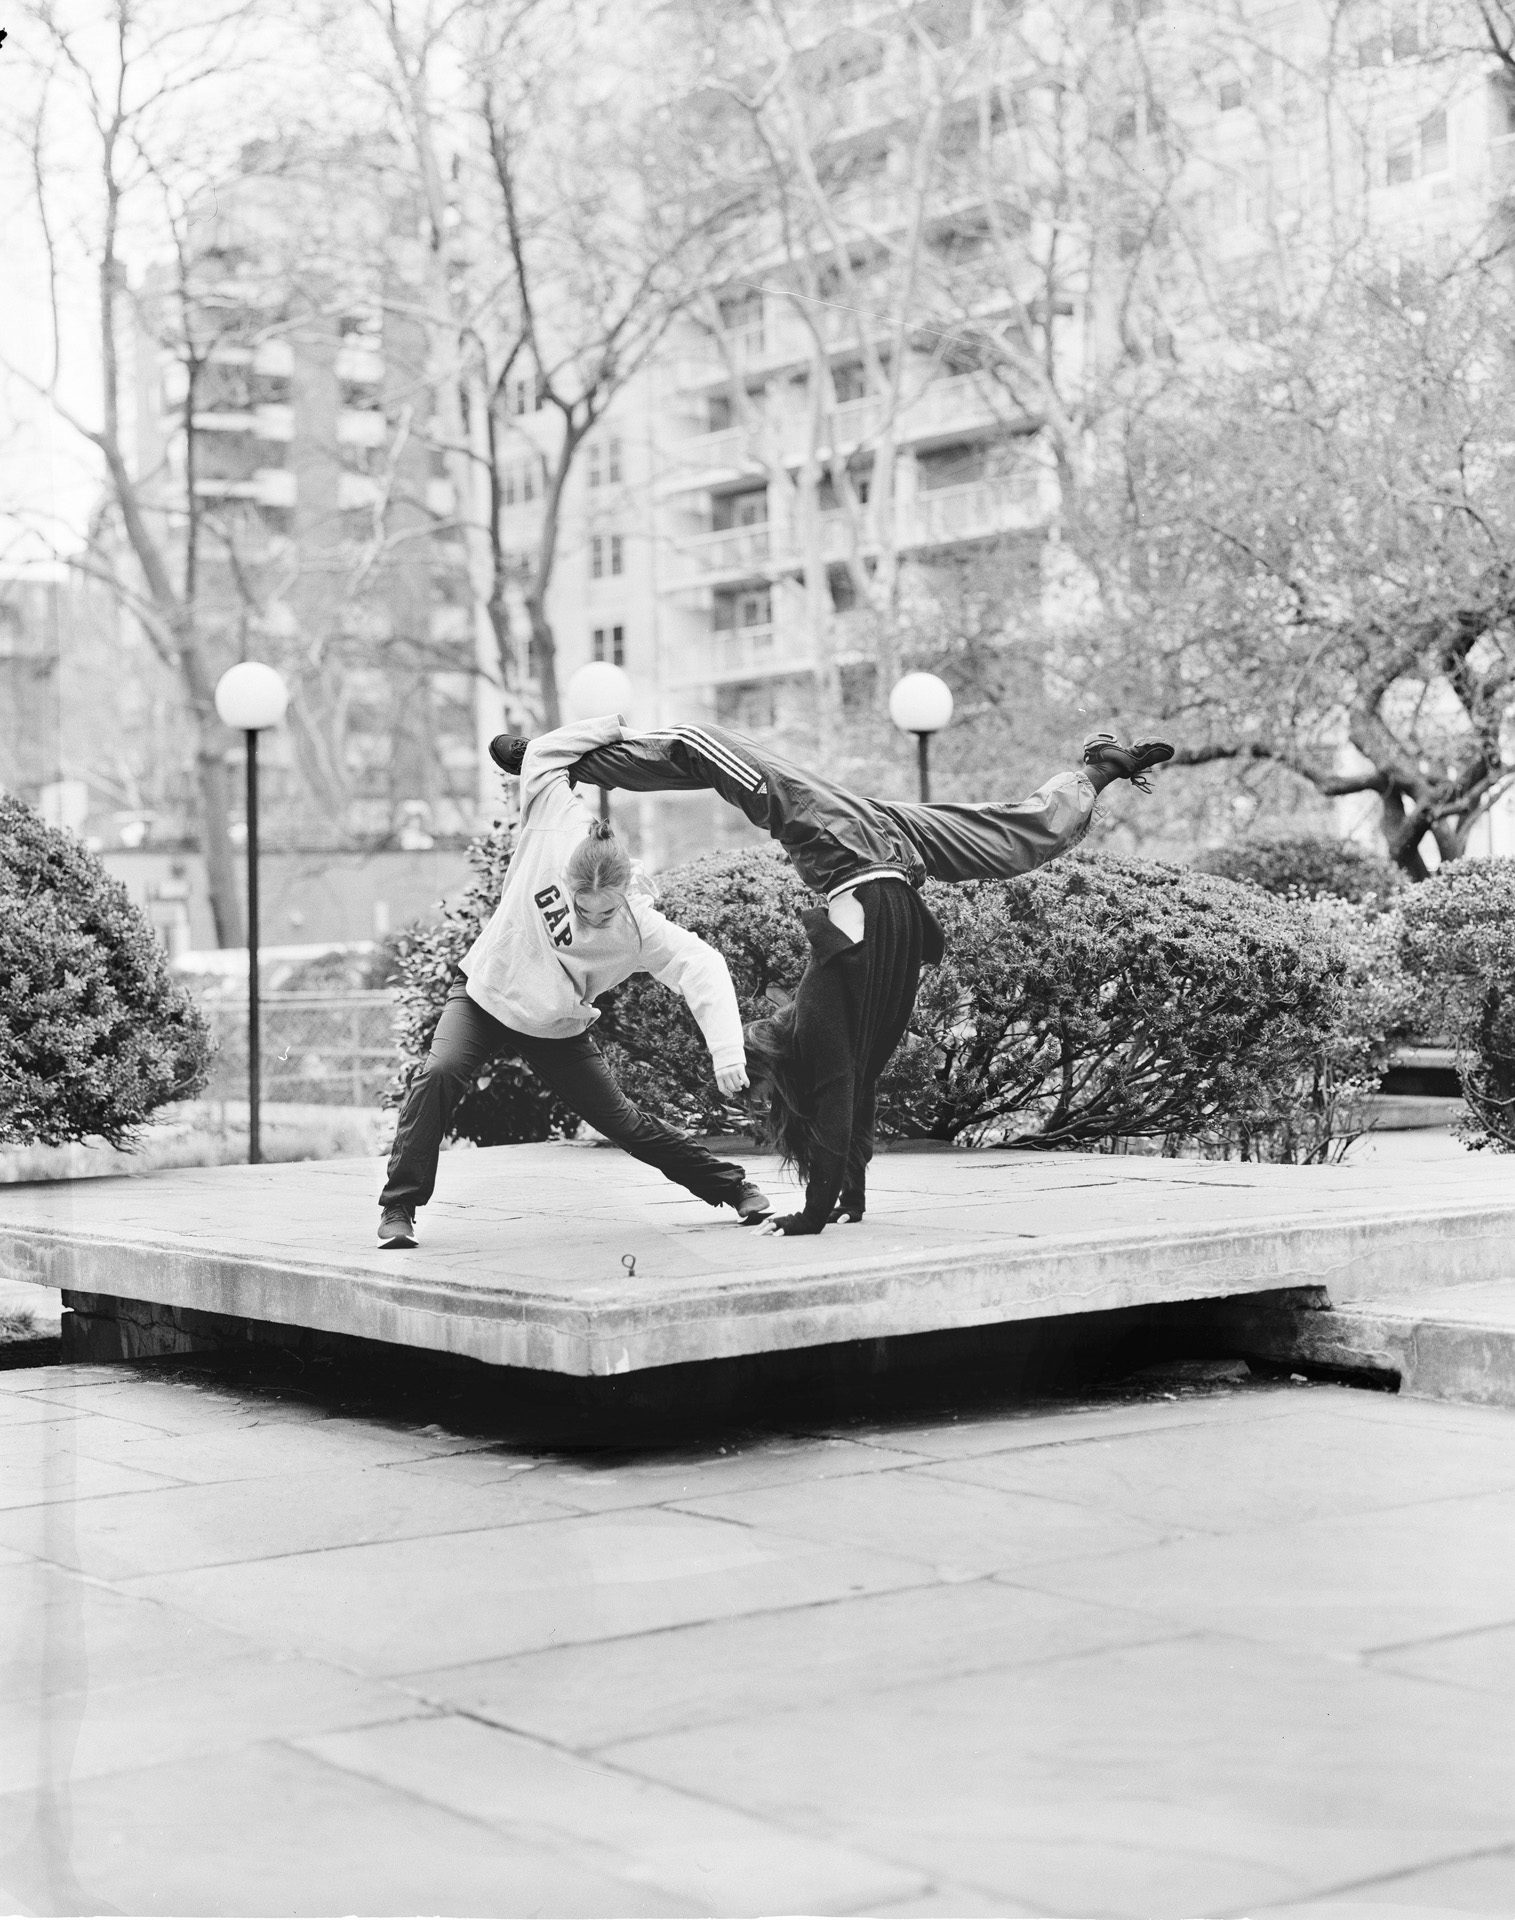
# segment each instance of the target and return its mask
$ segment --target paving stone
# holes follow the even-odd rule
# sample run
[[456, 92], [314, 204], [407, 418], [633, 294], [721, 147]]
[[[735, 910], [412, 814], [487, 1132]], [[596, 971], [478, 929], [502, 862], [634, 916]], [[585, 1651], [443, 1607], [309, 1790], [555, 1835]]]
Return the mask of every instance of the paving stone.
[[571, 1509], [539, 1497], [524, 1480], [500, 1480], [481, 1486], [441, 1484], [383, 1466], [322, 1472], [287, 1472], [281, 1475], [92, 1498], [77, 1505], [69, 1532], [43, 1540], [32, 1509], [0, 1515], [0, 1542], [106, 1579], [246, 1562], [369, 1542], [494, 1528], [559, 1516]]
[[815, 1540], [843, 1542], [858, 1549], [906, 1555], [943, 1577], [960, 1578], [1035, 1567], [1045, 1562], [1118, 1552], [1163, 1538], [1160, 1527], [1057, 1499], [1002, 1491], [990, 1497], [919, 1468], [678, 1502], [678, 1509]]
[[212, 1626], [166, 1606], [18, 1556], [14, 1563], [0, 1567], [0, 1699], [15, 1700], [37, 1695], [74, 1694], [93, 1685], [110, 1686], [186, 1673], [252, 1655], [261, 1650], [259, 1639]]
[[766, 1435], [750, 1440], [734, 1437], [683, 1452], [671, 1449], [620, 1454], [607, 1449], [569, 1456], [532, 1457], [506, 1447], [443, 1456], [395, 1469], [433, 1483], [489, 1486], [511, 1481], [555, 1505], [589, 1513], [656, 1504], [710, 1491], [784, 1485], [800, 1480], [835, 1478], [915, 1464], [919, 1455], [836, 1437], [816, 1439]]
[[950, 1460], [1023, 1448], [1037, 1449], [1078, 1443], [1087, 1438], [1234, 1423], [1247, 1425], [1290, 1411], [1299, 1389], [1281, 1385], [1234, 1394], [1195, 1395], [1146, 1404], [1127, 1402], [1105, 1407], [985, 1406], [926, 1420], [862, 1417], [813, 1428], [814, 1437], [844, 1438], [861, 1445], [876, 1445], [925, 1460]]
[[925, 1876], [814, 1835], [789, 1830], [713, 1803], [703, 1795], [668, 1789], [583, 1757], [567, 1754], [495, 1728], [452, 1716], [362, 1729], [302, 1741], [302, 1747], [333, 1764], [459, 1813], [615, 1878], [670, 1893], [699, 1912], [739, 1915], [857, 1910], [922, 1891]]
[[233, 1567], [148, 1576], [129, 1587], [235, 1631], [266, 1632], [277, 1644], [387, 1674], [495, 1657], [537, 1647], [637, 1633], [704, 1618], [727, 1616], [919, 1583], [918, 1564], [898, 1556], [805, 1541], [655, 1508], [447, 1536], [445, 1550], [425, 1539], [343, 1548]]
[[234, 1660], [205, 1663], [203, 1641], [193, 1668], [111, 1683], [96, 1672], [81, 1672], [78, 1688], [60, 1691], [55, 1672], [45, 1693], [36, 1691], [6, 1703], [6, 1739], [0, 1746], [0, 1794], [45, 1788], [50, 1782], [70, 1784], [98, 1775], [143, 1769], [197, 1755], [232, 1751], [274, 1736], [292, 1737], [415, 1715], [415, 1700], [408, 1693], [322, 1663], [270, 1655], [258, 1648]]
[[1353, 1657], [1373, 1649], [1506, 1623], [1515, 1591], [1515, 1500], [1496, 1494], [1427, 1502], [1374, 1513], [1338, 1516], [1224, 1536], [1195, 1535], [1093, 1561], [1069, 1561], [1016, 1573], [1015, 1583], [1095, 1600], [1118, 1590], [1124, 1604], [1164, 1622], [1223, 1631], [1280, 1646]]
[[560, 1850], [502, 1833], [275, 1742], [78, 1783], [60, 1800], [55, 1792], [0, 1797], [0, 1903], [31, 1911], [154, 1915], [339, 1914], [402, 1915], [670, 1915], [702, 1911], [669, 1892], [611, 1878]]
[[[169, 1487], [179, 1483], [170, 1474], [125, 1464], [112, 1457], [123, 1445], [120, 1433], [103, 1434], [98, 1429], [125, 1425], [93, 1416], [81, 1420], [37, 1421], [6, 1428], [3, 1448], [0, 1452], [0, 1511], [57, 1503], [70, 1504], [98, 1496]], [[98, 1453], [81, 1450], [85, 1440], [98, 1446]]]
[[1282, 1650], [1269, 1652], [1216, 1635], [1094, 1652], [1085, 1657], [999, 1670], [721, 1725], [718, 1740], [698, 1731], [618, 1743], [607, 1756], [635, 1771], [977, 1886], [1046, 1914], [1177, 1915], [1238, 1912], [1313, 1896], [1320, 1890], [1504, 1842], [1511, 1826], [1515, 1762], [1504, 1701], [1473, 1704], [1465, 1693]]
[[1311, 1405], [1282, 1426], [1272, 1421], [1179, 1427], [1057, 1446], [988, 1454], [940, 1464], [931, 1471], [944, 1479], [1086, 1505], [1118, 1520], [1134, 1516], [1166, 1529], [1231, 1533], [1297, 1524], [1300, 1520], [1409, 1506], [1434, 1498], [1515, 1488], [1515, 1454], [1508, 1432], [1452, 1434], [1431, 1454], [1416, 1431], [1399, 1426], [1391, 1413], [1382, 1419], [1372, 1447], [1363, 1447], [1361, 1427], [1329, 1405]]
[[1503, 1625], [1459, 1633], [1421, 1642], [1376, 1649], [1366, 1656], [1377, 1667], [1403, 1674], [1414, 1675], [1448, 1685], [1465, 1687], [1482, 1695], [1499, 1695], [1508, 1700], [1515, 1698], [1515, 1594], [1510, 1594], [1507, 1609], [1513, 1618]]
[[985, 1581], [928, 1585], [568, 1647], [404, 1676], [404, 1683], [430, 1703], [452, 1706], [573, 1748], [590, 1750], [615, 1741], [873, 1694], [957, 1674], [1073, 1656], [1153, 1637], [1151, 1623], [1116, 1606], [1089, 1605]]
[[1438, 1862], [1410, 1872], [1333, 1892], [1328, 1900], [1266, 1909], [1270, 1920], [1327, 1920], [1348, 1910], [1354, 1920], [1439, 1920], [1443, 1917], [1477, 1912], [1508, 1916], [1515, 1909], [1515, 1846]]

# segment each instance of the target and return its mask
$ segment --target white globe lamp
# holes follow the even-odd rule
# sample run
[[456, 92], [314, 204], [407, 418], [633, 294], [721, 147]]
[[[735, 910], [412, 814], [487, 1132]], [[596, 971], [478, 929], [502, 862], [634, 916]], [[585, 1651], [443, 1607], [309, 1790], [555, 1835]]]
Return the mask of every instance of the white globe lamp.
[[[631, 680], [625, 670], [609, 662], [597, 661], [582, 666], [571, 677], [565, 690], [564, 705], [569, 718], [575, 720], [591, 719], [610, 714], [626, 715], [629, 711], [633, 692]], [[601, 788], [600, 817], [608, 823], [610, 816], [608, 790]]]
[[576, 721], [614, 713], [625, 714], [630, 706], [633, 690], [630, 678], [624, 669], [608, 662], [600, 661], [585, 664], [572, 675], [565, 690], [564, 703], [568, 717]]
[[259, 733], [282, 722], [289, 703], [289, 689], [279, 673], [264, 663], [249, 661], [232, 666], [218, 681], [214, 696], [217, 713], [226, 726], [242, 732], [245, 738], [248, 992], [249, 1163], [261, 1161], [260, 1124], [259, 888], [257, 741]]
[[929, 743], [931, 736], [945, 728], [951, 720], [954, 704], [951, 689], [937, 676], [924, 672], [912, 672], [903, 676], [890, 692], [889, 707], [891, 718], [899, 730], [916, 735], [918, 751], [919, 798], [922, 803], [929, 802]]
[[234, 666], [221, 676], [214, 695], [217, 713], [225, 725], [239, 731], [253, 733], [277, 726], [284, 718], [289, 702], [289, 690], [282, 677], [271, 667], [259, 662], [247, 661]]

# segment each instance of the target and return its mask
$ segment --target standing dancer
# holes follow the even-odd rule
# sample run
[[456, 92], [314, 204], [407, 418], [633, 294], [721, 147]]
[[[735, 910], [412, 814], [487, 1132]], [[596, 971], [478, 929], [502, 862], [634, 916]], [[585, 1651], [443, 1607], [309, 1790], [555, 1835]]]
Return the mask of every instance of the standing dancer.
[[[950, 882], [1023, 875], [1078, 843], [1088, 830], [1098, 791], [1124, 777], [1150, 792], [1145, 770], [1170, 758], [1173, 749], [1160, 741], [1125, 747], [1110, 733], [1095, 734], [1085, 742], [1082, 768], [1057, 774], [1023, 802], [913, 804], [865, 799], [723, 728], [690, 726], [652, 733], [623, 734], [571, 764], [570, 777], [601, 787], [645, 791], [714, 790], [780, 842], [804, 883], [828, 901], [803, 915], [813, 954], [790, 1004], [744, 1030], [755, 1094], [766, 1099], [764, 1137], [797, 1167], [807, 1186], [803, 1211], [769, 1222], [764, 1231], [812, 1235], [838, 1219], [861, 1221], [873, 1142], [876, 1081], [909, 1025], [922, 966], [942, 959], [945, 939], [918, 890], [926, 876]], [[491, 755], [506, 773], [518, 769], [527, 743], [501, 735], [491, 743]]]
[[622, 737], [617, 720], [566, 727], [531, 742], [515, 765], [522, 781], [519, 832], [498, 908], [460, 963], [424, 1064], [404, 1099], [381, 1200], [380, 1246], [391, 1249], [415, 1246], [414, 1212], [432, 1197], [442, 1141], [456, 1101], [486, 1060], [503, 1052], [519, 1056], [561, 1101], [622, 1148], [715, 1207], [729, 1203], [745, 1226], [769, 1217], [772, 1206], [739, 1165], [715, 1159], [702, 1145], [636, 1109], [618, 1086], [588, 1030], [599, 1017], [594, 1000], [634, 972], [645, 971], [682, 994], [707, 1040], [720, 1091], [733, 1095], [748, 1085], [740, 1013], [726, 963], [715, 949], [655, 911], [653, 890], [613, 833], [572, 791], [567, 769], [581, 755]]

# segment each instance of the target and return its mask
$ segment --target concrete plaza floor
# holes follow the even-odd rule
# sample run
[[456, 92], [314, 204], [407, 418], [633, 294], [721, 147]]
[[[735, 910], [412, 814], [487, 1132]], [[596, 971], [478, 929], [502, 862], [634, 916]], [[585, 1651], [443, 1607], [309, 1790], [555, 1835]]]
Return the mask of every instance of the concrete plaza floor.
[[0, 1599], [5, 1617], [0, 1767], [0, 1908], [45, 1913], [1301, 1915], [1321, 1911], [1510, 1913], [1515, 1903], [1515, 1414], [1191, 1367], [1106, 1396], [1033, 1404], [941, 1394], [885, 1406], [791, 1399], [772, 1421], [590, 1446], [498, 1416], [456, 1418], [443, 1388], [364, 1397], [338, 1368], [273, 1381], [156, 1363], [0, 1372]]

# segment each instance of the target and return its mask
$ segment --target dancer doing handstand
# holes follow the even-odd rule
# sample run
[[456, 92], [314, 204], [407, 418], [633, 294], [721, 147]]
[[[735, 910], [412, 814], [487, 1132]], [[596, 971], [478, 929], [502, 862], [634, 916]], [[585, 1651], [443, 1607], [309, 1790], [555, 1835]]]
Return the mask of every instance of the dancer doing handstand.
[[[1024, 801], [914, 804], [863, 798], [724, 728], [687, 726], [651, 733], [620, 733], [569, 765], [572, 780], [641, 792], [713, 790], [782, 844], [803, 882], [828, 903], [803, 915], [813, 953], [790, 1003], [745, 1028], [746, 1060], [763, 1135], [799, 1172], [807, 1187], [803, 1210], [768, 1222], [763, 1231], [815, 1235], [830, 1221], [863, 1219], [878, 1077], [907, 1029], [923, 964], [935, 964], [945, 952], [942, 931], [918, 892], [926, 877], [952, 882], [1023, 875], [1077, 844], [1088, 831], [1098, 791], [1122, 777], [1150, 792], [1145, 770], [1171, 758], [1172, 746], [1154, 741], [1125, 746], [1108, 732], [1086, 740], [1081, 768], [1057, 774]], [[512, 773], [530, 748], [501, 734], [490, 745], [491, 758]]]
[[646, 971], [682, 994], [706, 1038], [719, 1089], [733, 1095], [748, 1085], [740, 1011], [724, 958], [693, 933], [668, 921], [654, 906], [655, 892], [614, 834], [572, 790], [566, 768], [583, 754], [623, 737], [615, 719], [562, 728], [527, 745], [513, 768], [521, 777], [521, 815], [515, 847], [496, 911], [460, 963], [422, 1069], [405, 1095], [381, 1200], [380, 1245], [391, 1249], [415, 1246], [415, 1212], [432, 1198], [442, 1139], [457, 1101], [489, 1058], [514, 1053], [567, 1106], [618, 1145], [713, 1206], [730, 1204], [744, 1225], [767, 1219], [771, 1205], [738, 1164], [717, 1159], [700, 1144], [638, 1110], [621, 1091], [588, 1031], [599, 1016], [594, 1000], [636, 971]]

